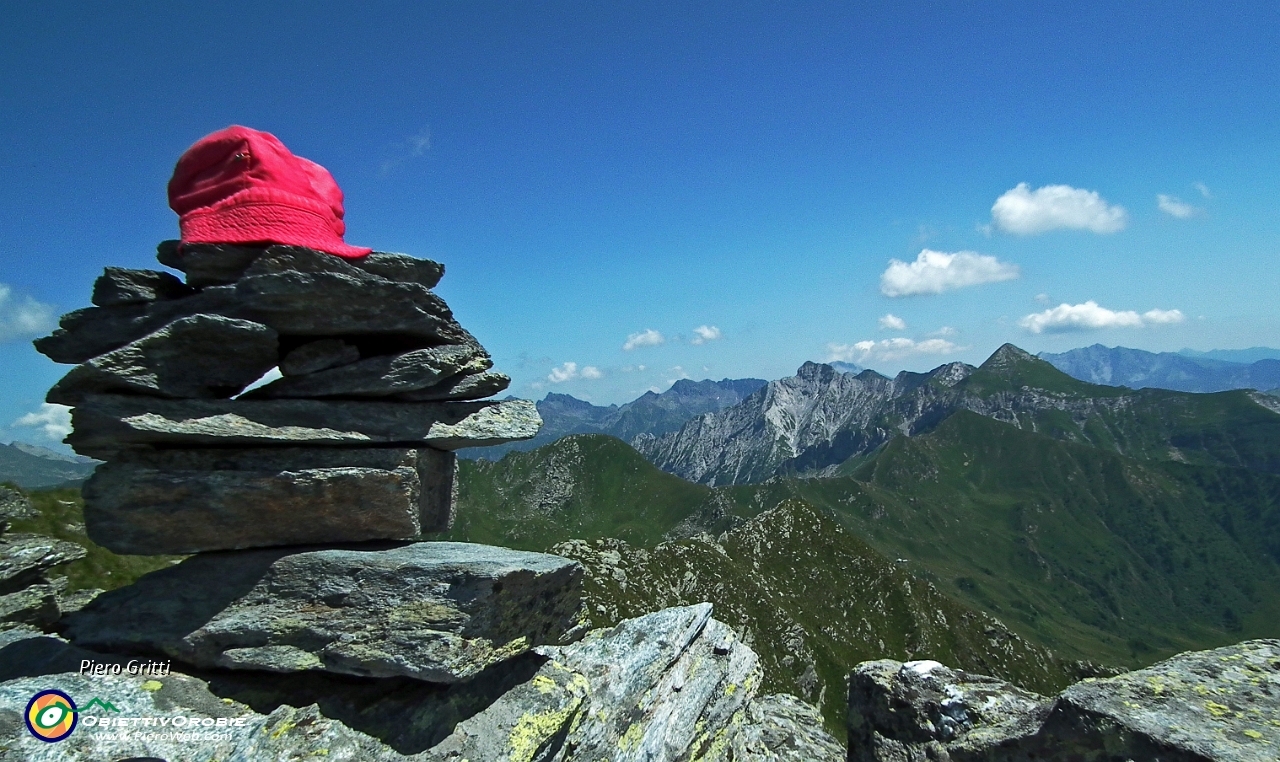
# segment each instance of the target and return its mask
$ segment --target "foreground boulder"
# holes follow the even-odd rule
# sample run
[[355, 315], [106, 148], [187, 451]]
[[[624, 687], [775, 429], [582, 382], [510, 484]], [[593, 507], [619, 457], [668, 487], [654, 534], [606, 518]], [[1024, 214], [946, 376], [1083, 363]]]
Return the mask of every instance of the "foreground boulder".
[[994, 679], [947, 668], [935, 662], [865, 662], [850, 675], [849, 757], [850, 762], [896, 762], [908, 760], [981, 760], [985, 762], [1155, 760], [1162, 762], [1275, 762], [1280, 749], [1280, 640], [1255, 640], [1213, 650], [1181, 654], [1148, 668], [1109, 678], [1091, 678], [1070, 687], [1051, 700]]
[[148, 574], [133, 585], [103, 594], [79, 612], [66, 618], [66, 632], [79, 647], [116, 653], [163, 654], [195, 666], [291, 672], [313, 670], [372, 677], [408, 676], [439, 683], [456, 683], [544, 643], [555, 643], [574, 627], [580, 602], [581, 566], [558, 556], [463, 543], [415, 543], [382, 549], [301, 549], [295, 548], [201, 554], [170, 568]]
[[[447, 694], [413, 692], [415, 706], [398, 708], [385, 694], [409, 690], [403, 682], [355, 677], [327, 684], [328, 694], [263, 701], [264, 691], [246, 692], [238, 678], [256, 673], [205, 671], [194, 674], [82, 676], [76, 670], [83, 658], [127, 665], [123, 657], [94, 653], [36, 633], [0, 638], [0, 744], [20, 759], [37, 761], [150, 759], [249, 762], [304, 759], [435, 762], [596, 762], [600, 760], [702, 760], [728, 762], [840, 762], [845, 752], [821, 727], [816, 710], [791, 697], [757, 695], [761, 677], [755, 654], [712, 617], [710, 604], [661, 611], [588, 634], [579, 644], [543, 647], [512, 662], [506, 678], [492, 668], [476, 678], [449, 686]], [[35, 739], [19, 717], [33, 694], [51, 688], [62, 690], [79, 703], [81, 724], [66, 740], [52, 744]], [[403, 724], [432, 725], [424, 711], [452, 717], [441, 730], [408, 742], [402, 733]], [[92, 697], [107, 697], [118, 711], [88, 706]], [[473, 699], [500, 684], [500, 693], [476, 706]]]

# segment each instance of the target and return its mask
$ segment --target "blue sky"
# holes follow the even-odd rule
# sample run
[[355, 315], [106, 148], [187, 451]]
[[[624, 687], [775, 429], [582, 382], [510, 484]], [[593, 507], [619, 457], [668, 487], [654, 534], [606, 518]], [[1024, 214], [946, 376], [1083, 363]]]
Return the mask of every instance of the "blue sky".
[[200, 136], [234, 123], [274, 132], [294, 151], [329, 168], [347, 194], [347, 242], [438, 259], [449, 269], [438, 290], [528, 398], [559, 390], [600, 403], [621, 402], [680, 378], [782, 377], [806, 360], [844, 359], [886, 372], [981, 360], [1006, 340], [1036, 352], [1100, 343], [1161, 350], [1280, 346], [1280, 7], [1273, 3], [1164, 3], [493, 3], [12, 3], [0, 33], [0, 366], [0, 437], [47, 443], [58, 423], [40, 407], [44, 391], [67, 370], [34, 353], [29, 339], [51, 328], [50, 316], [87, 305], [93, 280], [106, 265], [155, 268], [154, 245], [178, 232], [164, 189], [177, 157]]

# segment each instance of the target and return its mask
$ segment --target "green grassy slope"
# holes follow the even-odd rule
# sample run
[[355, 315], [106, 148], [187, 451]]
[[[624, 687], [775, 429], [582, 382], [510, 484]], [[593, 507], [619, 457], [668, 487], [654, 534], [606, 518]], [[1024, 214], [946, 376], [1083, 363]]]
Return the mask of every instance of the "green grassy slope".
[[512, 452], [499, 461], [459, 461], [457, 507], [454, 529], [431, 538], [499, 544], [522, 549], [541, 550], [561, 540], [612, 537], [649, 547], [712, 499], [712, 490], [660, 471], [622, 441], [607, 435], [586, 434], [569, 436], [530, 452]]
[[1280, 477], [1246, 470], [1136, 461], [1090, 447], [1057, 440], [962, 411], [925, 436], [896, 439], [858, 469], [858, 478], [775, 482], [767, 486], [731, 488], [736, 502], [745, 513], [793, 496], [823, 507], [886, 555], [907, 558], [951, 595], [1001, 617], [1024, 636], [1069, 655], [1138, 665], [1178, 651], [1280, 633]]

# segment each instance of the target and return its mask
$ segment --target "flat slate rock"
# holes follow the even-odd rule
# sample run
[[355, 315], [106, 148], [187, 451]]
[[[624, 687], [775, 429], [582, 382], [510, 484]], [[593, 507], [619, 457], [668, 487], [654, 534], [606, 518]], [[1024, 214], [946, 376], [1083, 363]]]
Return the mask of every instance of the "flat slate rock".
[[86, 532], [91, 540], [118, 554], [165, 555], [272, 546], [407, 539], [448, 528], [453, 516], [452, 496], [455, 455], [430, 448], [293, 448], [247, 449], [220, 448], [191, 450], [173, 449], [127, 453], [99, 467], [83, 487]]
[[354, 258], [343, 258], [303, 247], [275, 245], [264, 249], [223, 244], [187, 244], [181, 247], [179, 241], [164, 241], [157, 248], [157, 258], [162, 264], [184, 272], [187, 276], [188, 283], [194, 286], [224, 285], [233, 283], [241, 277], [264, 255], [291, 255], [297, 260], [308, 258], [323, 263], [326, 258], [383, 278], [390, 281], [416, 283], [430, 289], [436, 286], [444, 273], [444, 266], [437, 262], [396, 253], [374, 252], [364, 257]]
[[511, 380], [509, 376], [495, 372], [486, 371], [479, 373], [461, 373], [430, 387], [416, 391], [408, 392], [397, 395], [397, 399], [409, 401], [474, 400], [491, 396], [508, 388]]
[[492, 445], [532, 438], [542, 424], [534, 403], [524, 400], [469, 402], [321, 401], [317, 400], [182, 400], [145, 399], [122, 395], [93, 395], [85, 398], [73, 411], [73, 431], [66, 441], [82, 454], [107, 459], [122, 449], [151, 446], [179, 447], [202, 446], [337, 446], [348, 447], [406, 445], [448, 450]]
[[46, 397], [47, 402], [75, 406], [88, 394], [125, 393], [173, 398], [228, 398], [240, 392], [277, 364], [279, 352], [277, 333], [263, 324], [215, 315], [198, 314], [176, 320], [153, 333], [120, 348], [96, 357], [73, 369], [50, 389]]
[[23, 624], [38, 627], [45, 627], [57, 621], [61, 614], [58, 603], [58, 587], [47, 583], [38, 583], [11, 593], [0, 595], [0, 628], [16, 624]]
[[192, 294], [194, 290], [172, 275], [161, 271], [129, 269], [116, 267], [106, 267], [103, 274], [95, 281], [91, 300], [92, 304], [99, 306], [147, 302], [162, 299], [175, 299]]
[[84, 558], [88, 553], [83, 547], [75, 543], [54, 539], [43, 535], [20, 533], [9, 533], [0, 538], [0, 594], [10, 593], [41, 581], [43, 572], [52, 567]]
[[39, 514], [25, 494], [9, 487], [0, 486], [0, 534], [8, 530], [10, 524], [14, 521], [30, 519], [38, 516]]
[[544, 643], [557, 642], [575, 623], [580, 603], [582, 567], [561, 557], [465, 543], [416, 543], [381, 549], [280, 549], [202, 554], [140, 578], [135, 584], [102, 594], [82, 610], [64, 619], [68, 636], [78, 647], [120, 653], [162, 653], [195, 666], [285, 672], [317, 670], [350, 675], [380, 677], [407, 676], [438, 683], [459, 682]]
[[493, 366], [485, 350], [477, 344], [463, 345], [446, 345], [415, 350], [399, 354], [370, 357], [338, 367], [302, 375], [287, 376], [252, 391], [244, 396], [253, 399], [347, 397], [385, 397], [415, 391], [436, 385], [443, 379], [465, 372], [482, 372]]

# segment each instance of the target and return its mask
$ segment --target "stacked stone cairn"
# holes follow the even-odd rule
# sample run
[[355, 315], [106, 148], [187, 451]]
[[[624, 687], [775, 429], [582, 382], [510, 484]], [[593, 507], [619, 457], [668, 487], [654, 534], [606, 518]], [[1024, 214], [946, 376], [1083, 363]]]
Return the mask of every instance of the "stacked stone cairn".
[[[159, 261], [186, 274], [185, 283], [167, 273], [109, 268], [94, 287], [94, 307], [65, 315], [59, 330], [36, 346], [59, 362], [80, 363], [49, 392], [48, 401], [73, 406], [73, 448], [104, 461], [84, 487], [86, 530], [92, 540], [120, 554], [192, 554], [189, 558], [99, 596], [55, 625], [58, 634], [0, 629], [0, 747], [29, 760], [96, 759], [243, 760], [320, 758], [369, 762], [664, 760], [835, 762], [845, 754], [823, 730], [817, 710], [790, 697], [756, 695], [763, 680], [757, 656], [702, 604], [664, 610], [586, 634], [581, 608], [582, 566], [559, 556], [465, 543], [416, 541], [451, 524], [455, 449], [531, 438], [542, 422], [531, 402], [482, 400], [510, 383], [432, 290], [444, 269], [433, 262], [382, 252], [351, 260], [296, 247], [159, 246]], [[237, 729], [195, 740], [178, 733], [74, 733], [54, 745], [34, 738], [16, 718], [33, 695], [52, 686], [80, 699], [103, 695], [132, 716]], [[282, 377], [243, 392], [274, 367]], [[85, 724], [114, 718], [86, 711]]]

